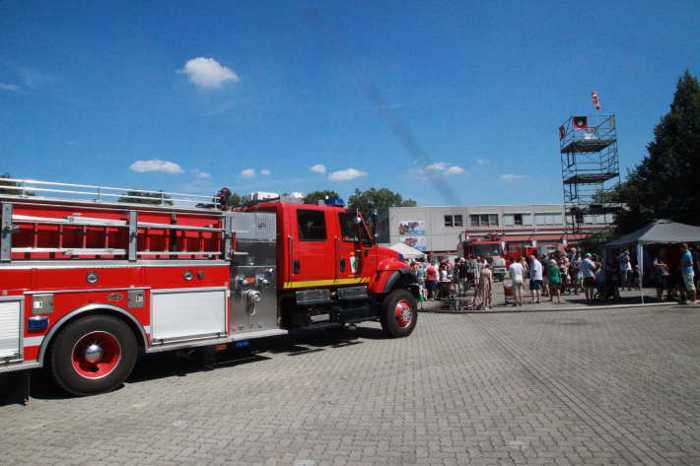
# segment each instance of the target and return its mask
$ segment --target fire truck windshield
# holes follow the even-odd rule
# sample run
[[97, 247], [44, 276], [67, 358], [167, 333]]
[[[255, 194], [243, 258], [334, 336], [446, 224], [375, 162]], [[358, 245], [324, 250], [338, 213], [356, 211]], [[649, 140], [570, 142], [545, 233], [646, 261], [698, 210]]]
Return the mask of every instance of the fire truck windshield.
[[491, 256], [498, 256], [502, 255], [501, 248], [499, 244], [474, 244], [473, 247], [473, 254], [476, 256], [488, 257]]

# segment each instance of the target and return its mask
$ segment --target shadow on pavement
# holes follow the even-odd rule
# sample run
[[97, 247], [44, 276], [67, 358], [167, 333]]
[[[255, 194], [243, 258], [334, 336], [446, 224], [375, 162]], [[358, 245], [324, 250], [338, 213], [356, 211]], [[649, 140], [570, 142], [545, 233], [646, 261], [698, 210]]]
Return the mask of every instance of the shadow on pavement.
[[340, 327], [318, 330], [307, 330], [295, 331], [285, 336], [251, 340], [245, 348], [236, 348], [233, 344], [225, 351], [216, 352], [211, 348], [200, 348], [190, 351], [168, 352], [145, 355], [137, 365], [126, 383], [138, 383], [168, 377], [182, 377], [195, 372], [215, 370], [219, 368], [254, 363], [271, 359], [263, 353], [282, 354], [297, 356], [323, 351], [327, 348], [338, 348], [360, 344], [359, 338], [377, 339], [383, 336], [379, 329], [363, 328], [352, 331]]
[[[604, 300], [598, 299], [591, 302], [586, 302], [585, 296], [581, 295], [573, 296], [562, 296], [562, 303], [578, 305], [589, 305], [593, 306], [610, 305], [625, 305], [642, 304], [640, 295], [633, 296], [624, 295], [619, 299], [610, 299]], [[658, 300], [655, 296], [644, 295], [644, 304], [658, 303], [663, 301]]]
[[[262, 353], [285, 354], [295, 357], [322, 351], [328, 348], [339, 348], [361, 344], [363, 339], [385, 339], [383, 332], [377, 328], [358, 327], [353, 330], [340, 327], [332, 328], [293, 331], [289, 335], [249, 341], [245, 348], [237, 348], [233, 345], [223, 351], [217, 352], [212, 348], [199, 348], [187, 350], [148, 354], [140, 358], [126, 383], [138, 383], [170, 377], [183, 377], [193, 373], [258, 362], [271, 359]], [[46, 371], [34, 370], [31, 374], [31, 398], [42, 399], [63, 399], [74, 397], [62, 390], [56, 385]], [[20, 373], [0, 374], [0, 406], [24, 403], [24, 374]]]

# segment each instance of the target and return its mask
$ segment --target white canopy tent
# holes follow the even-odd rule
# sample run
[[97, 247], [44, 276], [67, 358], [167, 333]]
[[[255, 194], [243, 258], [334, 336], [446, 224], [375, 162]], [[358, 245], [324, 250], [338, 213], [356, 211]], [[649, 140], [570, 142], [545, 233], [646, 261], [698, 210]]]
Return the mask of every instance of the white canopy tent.
[[416, 259], [420, 258], [425, 257], [425, 253], [404, 243], [400, 242], [394, 244], [390, 246], [390, 250], [391, 249], [397, 252], [402, 255], [404, 259]]
[[[675, 222], [665, 219], [659, 219], [635, 231], [610, 242], [606, 243], [605, 248], [619, 248], [636, 244], [638, 265], [640, 273], [639, 281], [641, 293], [642, 285], [644, 266], [644, 246], [651, 244], [669, 244], [692, 243], [700, 242], [700, 227]], [[642, 303], [644, 303], [644, 296], [642, 291], [641, 295]]]

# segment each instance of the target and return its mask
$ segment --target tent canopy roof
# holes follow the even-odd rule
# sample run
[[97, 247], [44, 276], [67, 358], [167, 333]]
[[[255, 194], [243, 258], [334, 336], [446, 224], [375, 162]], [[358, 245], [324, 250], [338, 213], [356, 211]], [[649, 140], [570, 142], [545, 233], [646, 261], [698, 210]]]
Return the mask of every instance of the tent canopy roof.
[[700, 227], [675, 222], [665, 219], [659, 219], [633, 232], [607, 243], [605, 247], [619, 247], [628, 245], [633, 243], [652, 244], [658, 243], [667, 244], [693, 242], [700, 242]]
[[419, 250], [401, 242], [394, 244], [390, 246], [391, 249], [397, 252], [407, 259], [412, 259], [422, 257], [426, 255]]

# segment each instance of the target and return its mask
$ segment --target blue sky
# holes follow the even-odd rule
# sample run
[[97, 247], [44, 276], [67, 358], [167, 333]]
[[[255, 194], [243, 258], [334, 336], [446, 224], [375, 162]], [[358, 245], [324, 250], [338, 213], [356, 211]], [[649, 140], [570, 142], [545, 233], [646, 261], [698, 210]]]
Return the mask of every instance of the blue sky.
[[570, 114], [593, 113], [589, 94], [596, 88], [605, 113], [617, 114], [621, 166], [630, 168], [642, 158], [656, 122], [668, 109], [678, 77], [686, 69], [700, 76], [700, 1], [640, 2], [439, 2], [435, 1], [143, 2], [0, 0], [0, 171], [24, 178], [207, 193], [225, 185], [238, 192], [334, 189], [347, 196], [354, 188], [387, 187], [427, 205], [457, 202], [476, 204], [562, 201], [557, 128]]

